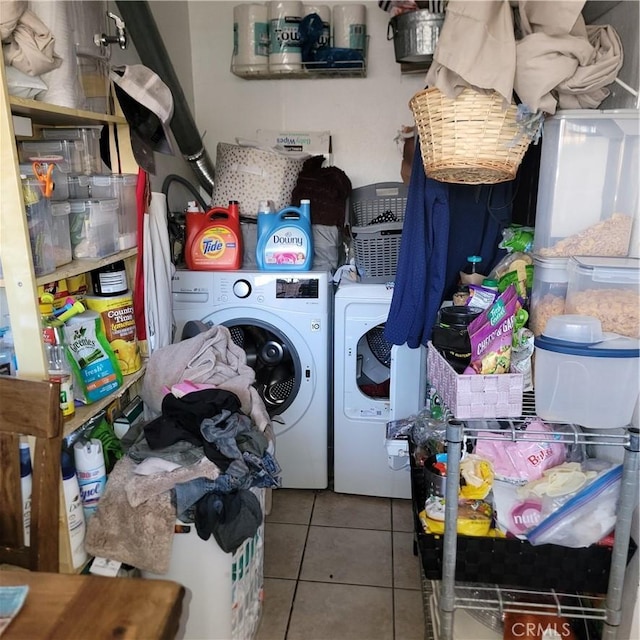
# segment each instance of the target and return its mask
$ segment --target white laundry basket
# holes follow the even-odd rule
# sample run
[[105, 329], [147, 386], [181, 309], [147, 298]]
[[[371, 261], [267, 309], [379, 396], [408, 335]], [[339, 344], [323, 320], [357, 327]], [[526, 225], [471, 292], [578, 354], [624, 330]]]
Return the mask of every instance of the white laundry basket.
[[[213, 536], [205, 542], [198, 536], [194, 524], [186, 525], [182, 533], [177, 532], [182, 528], [177, 525], [173, 543], [169, 571], [162, 575], [142, 571], [142, 577], [173, 580], [183, 585], [186, 590], [180, 627], [177, 638], [188, 640], [250, 640], [255, 636], [260, 621], [263, 593], [264, 519], [254, 536], [243, 543], [234, 554], [222, 551]], [[259, 500], [263, 514], [265, 506], [265, 489], [251, 488]]]

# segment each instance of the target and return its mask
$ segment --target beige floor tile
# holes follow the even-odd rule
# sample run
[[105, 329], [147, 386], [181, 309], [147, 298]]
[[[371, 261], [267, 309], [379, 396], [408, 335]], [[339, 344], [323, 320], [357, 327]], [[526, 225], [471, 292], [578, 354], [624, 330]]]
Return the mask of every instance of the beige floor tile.
[[396, 588], [419, 590], [421, 589], [419, 557], [413, 554], [413, 533], [397, 532], [392, 533], [393, 539], [393, 577], [394, 581], [393, 586]]
[[303, 525], [274, 523], [270, 523], [265, 528], [265, 543], [264, 576], [272, 578], [297, 579], [304, 550], [308, 527]]
[[407, 590], [403, 589], [394, 589], [394, 614], [395, 636], [396, 640], [423, 640], [425, 633], [424, 614], [423, 610], [422, 595], [420, 591]]
[[273, 490], [272, 497], [272, 505], [270, 514], [266, 517], [266, 523], [273, 523], [304, 524], [306, 525], [310, 523], [311, 515], [316, 491], [310, 490], [284, 489]]
[[317, 494], [311, 522], [312, 525], [387, 530], [391, 530], [391, 514], [390, 499], [335, 493], [331, 491], [322, 491]]
[[399, 531], [414, 532], [414, 524], [412, 504], [411, 500], [397, 499], [392, 499], [391, 505], [392, 509], [392, 527], [393, 531]]
[[392, 587], [391, 533], [386, 531], [310, 526], [300, 577], [301, 580], [342, 583], [373, 586]]
[[264, 581], [264, 598], [260, 625], [255, 640], [285, 640], [296, 584], [296, 580], [266, 579]]
[[392, 590], [378, 587], [344, 585], [306, 582], [301, 581], [296, 592], [287, 640], [393, 640]]

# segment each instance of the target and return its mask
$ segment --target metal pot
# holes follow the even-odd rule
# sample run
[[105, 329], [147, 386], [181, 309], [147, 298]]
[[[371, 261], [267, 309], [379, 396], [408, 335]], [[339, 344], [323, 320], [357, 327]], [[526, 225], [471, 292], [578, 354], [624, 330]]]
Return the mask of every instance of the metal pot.
[[397, 63], [432, 62], [440, 31], [445, 17], [443, 13], [433, 13], [426, 9], [407, 12], [398, 15], [391, 18], [388, 27], [387, 40], [393, 39], [394, 45], [395, 58]]

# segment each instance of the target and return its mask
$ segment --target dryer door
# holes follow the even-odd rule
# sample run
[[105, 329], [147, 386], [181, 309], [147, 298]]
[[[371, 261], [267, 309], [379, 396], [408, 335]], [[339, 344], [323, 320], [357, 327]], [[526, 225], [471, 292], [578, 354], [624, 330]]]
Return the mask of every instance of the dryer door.
[[270, 416], [274, 418], [273, 425], [276, 436], [286, 432], [298, 422], [308, 409], [313, 397], [317, 383], [317, 368], [312, 353], [299, 332], [281, 317], [264, 310], [250, 318], [242, 315], [243, 309], [230, 308], [217, 311], [203, 318], [204, 323], [224, 325], [229, 329], [234, 343], [241, 347], [247, 354], [247, 362], [256, 372], [255, 386], [263, 400]]

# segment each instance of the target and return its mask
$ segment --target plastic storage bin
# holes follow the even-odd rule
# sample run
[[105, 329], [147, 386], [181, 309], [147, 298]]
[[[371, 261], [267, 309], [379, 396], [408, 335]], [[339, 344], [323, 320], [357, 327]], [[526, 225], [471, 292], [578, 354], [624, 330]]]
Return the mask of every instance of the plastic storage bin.
[[138, 242], [137, 232], [138, 220], [136, 192], [137, 180], [137, 174], [113, 174], [113, 178], [115, 189], [115, 197], [117, 197], [119, 202], [119, 210], [118, 215], [119, 249], [122, 250], [137, 246]]
[[83, 162], [84, 146], [82, 141], [62, 140], [35, 140], [33, 141], [23, 141], [18, 143], [18, 149], [20, 160], [22, 163], [32, 162], [32, 159], [46, 159], [55, 162], [63, 173], [91, 173], [91, 171], [85, 171]]
[[66, 140], [81, 143], [80, 162], [82, 167], [73, 170], [82, 173], [90, 174], [102, 172], [102, 166], [100, 148], [100, 140], [102, 133], [103, 125], [94, 125], [96, 126], [74, 127], [65, 127], [43, 128], [42, 135], [45, 140]]
[[22, 178], [22, 184], [23, 198], [24, 202], [33, 260], [35, 276], [45, 275], [54, 271], [56, 267], [52, 241], [52, 230], [53, 222], [51, 212], [51, 204], [49, 199], [43, 196], [39, 180], [35, 178]]
[[70, 199], [104, 199], [117, 198], [116, 183], [111, 174], [96, 174], [92, 175], [80, 174], [68, 175], [69, 191]]
[[353, 251], [356, 265], [362, 282], [378, 283], [390, 281], [395, 278], [407, 198], [408, 187], [402, 183], [387, 182], [368, 185], [353, 190], [350, 203], [350, 219]]
[[458, 419], [504, 417], [514, 417], [522, 415], [524, 381], [522, 373], [485, 375], [459, 375], [434, 346], [432, 342], [428, 342], [427, 371], [429, 381], [453, 416]]
[[569, 277], [565, 305], [565, 313], [594, 316], [600, 320], [603, 331], [615, 333], [634, 338], [640, 338], [640, 258], [584, 257], [574, 256], [568, 260], [568, 273]]
[[544, 258], [534, 255], [534, 264], [533, 279], [529, 311], [529, 327], [535, 336], [542, 334], [549, 318], [564, 313], [565, 301], [569, 277], [567, 268], [568, 258]]
[[71, 261], [73, 256], [72, 251], [70, 235], [70, 226], [69, 217], [71, 208], [69, 202], [51, 202], [51, 211], [53, 223], [52, 228], [52, 240], [55, 266], [59, 267]]
[[560, 422], [572, 422], [586, 427], [603, 429], [624, 427], [629, 424], [638, 398], [640, 385], [640, 343], [637, 339], [603, 334], [599, 320], [593, 316], [561, 315], [550, 319], [543, 335], [535, 338], [535, 402], [536, 414], [545, 420]]
[[[48, 171], [50, 164], [54, 165], [50, 176], [54, 184], [54, 188], [50, 198], [53, 201], [65, 201], [69, 198], [68, 175], [61, 170], [60, 166], [56, 163], [44, 162], [40, 163], [39, 171], [41, 175], [46, 175]], [[21, 175], [31, 178], [37, 178], [34, 167], [34, 163], [22, 163], [19, 167]]]
[[560, 111], [554, 116], [546, 119], [544, 124], [537, 201], [534, 253], [544, 257], [568, 257], [572, 255], [607, 256], [627, 256], [631, 237], [638, 238], [638, 209], [639, 205], [638, 160], [640, 149], [639, 111], [629, 110], [596, 111], [586, 110]]
[[85, 200], [71, 200], [70, 231], [74, 259], [92, 259], [99, 258], [114, 254], [118, 251], [118, 201], [114, 199], [89, 199]]

